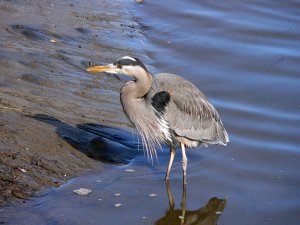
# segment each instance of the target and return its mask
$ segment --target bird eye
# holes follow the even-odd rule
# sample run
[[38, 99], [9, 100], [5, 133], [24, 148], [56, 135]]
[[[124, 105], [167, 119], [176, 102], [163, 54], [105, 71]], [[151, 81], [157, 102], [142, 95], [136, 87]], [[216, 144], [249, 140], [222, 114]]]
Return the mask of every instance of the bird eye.
[[114, 61], [113, 64], [114, 65], [118, 68], [121, 69], [122, 67], [122, 63], [121, 65], [120, 61]]
[[117, 66], [117, 68], [121, 69], [122, 67], [122, 66], [118, 61]]

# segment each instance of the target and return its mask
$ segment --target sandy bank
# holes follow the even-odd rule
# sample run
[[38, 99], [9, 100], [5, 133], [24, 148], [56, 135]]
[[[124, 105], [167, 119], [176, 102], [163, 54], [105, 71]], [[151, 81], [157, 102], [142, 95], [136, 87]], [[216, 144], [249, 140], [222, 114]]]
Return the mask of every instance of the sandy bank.
[[104, 76], [98, 77], [85, 72], [84, 68], [95, 62], [108, 62], [117, 57], [132, 53], [138, 54], [134, 46], [134, 39], [141, 35], [134, 20], [124, 5], [124, 1], [94, 1], [93, 4], [82, 1], [50, 1], [15, 1], [1, 1], [0, 6], [0, 144], [0, 206], [14, 199], [22, 201], [46, 186], [58, 186], [65, 181], [89, 169], [101, 169], [101, 164], [90, 158], [85, 152], [80, 152], [57, 134], [57, 128], [51, 123], [39, 120], [39, 115], [51, 121], [59, 120], [71, 127], [79, 124], [88, 123], [105, 124], [121, 126], [129, 126], [128, 122], [121, 109], [118, 91], [122, 83], [115, 77]]

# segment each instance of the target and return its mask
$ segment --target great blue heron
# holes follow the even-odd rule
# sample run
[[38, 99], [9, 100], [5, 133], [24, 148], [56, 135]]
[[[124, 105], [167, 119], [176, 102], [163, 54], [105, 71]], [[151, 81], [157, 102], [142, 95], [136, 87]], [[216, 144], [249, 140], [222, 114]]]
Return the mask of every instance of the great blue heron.
[[182, 157], [183, 179], [186, 184], [187, 159], [185, 149], [187, 147], [196, 147], [200, 145], [215, 144], [226, 145], [229, 141], [228, 135], [222, 123], [216, 110], [201, 91], [190, 82], [177, 75], [163, 73], [152, 76], [145, 65], [137, 58], [125, 56], [106, 66], [94, 66], [87, 69], [88, 72], [106, 72], [114, 74], [124, 74], [132, 77], [135, 79], [125, 83], [120, 90], [120, 98], [123, 109], [128, 118], [135, 126], [142, 139], [144, 145], [147, 152], [148, 157], [152, 158], [156, 153], [156, 147], [161, 145], [161, 143], [167, 143], [170, 147], [170, 157], [165, 178], [168, 181], [177, 145], [181, 146]]

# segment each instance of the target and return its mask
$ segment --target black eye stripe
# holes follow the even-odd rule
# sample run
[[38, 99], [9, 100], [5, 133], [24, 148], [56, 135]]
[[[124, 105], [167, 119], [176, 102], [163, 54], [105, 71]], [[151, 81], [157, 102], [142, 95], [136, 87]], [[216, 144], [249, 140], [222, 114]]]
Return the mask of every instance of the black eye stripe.
[[140, 64], [136, 61], [135, 61], [128, 59], [122, 59], [118, 61], [121, 65], [138, 65]]
[[146, 70], [147, 71], [148, 71], [146, 67], [139, 59], [135, 58], [133, 58], [137, 61], [132, 60], [128, 58], [122, 58], [118, 60], [113, 63], [115, 65], [119, 68], [121, 69], [123, 65], [124, 66], [140, 66]]

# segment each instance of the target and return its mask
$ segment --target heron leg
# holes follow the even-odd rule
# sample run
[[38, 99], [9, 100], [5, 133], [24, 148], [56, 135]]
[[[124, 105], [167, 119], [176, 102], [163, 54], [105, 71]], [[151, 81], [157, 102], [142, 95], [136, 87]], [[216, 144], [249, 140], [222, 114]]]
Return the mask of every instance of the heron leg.
[[184, 185], [187, 184], [186, 179], [187, 162], [188, 161], [187, 158], [185, 150], [185, 146], [182, 142], [181, 144], [182, 154], [182, 163], [183, 175], [183, 179]]
[[182, 196], [181, 207], [182, 211], [181, 218], [181, 224], [184, 224], [185, 220], [186, 210], [186, 183], [183, 183], [183, 189]]
[[166, 180], [167, 196], [168, 194], [169, 206], [170, 208], [169, 209], [170, 211], [174, 211], [175, 206], [173, 196], [172, 194], [170, 185], [169, 180]]
[[166, 174], [165, 178], [166, 182], [169, 178], [170, 173], [173, 161], [175, 156], [175, 152], [176, 152], [175, 146], [171, 145], [170, 146], [170, 156], [168, 165]]

